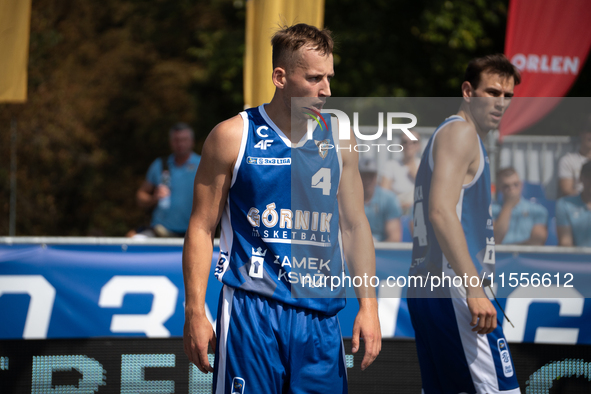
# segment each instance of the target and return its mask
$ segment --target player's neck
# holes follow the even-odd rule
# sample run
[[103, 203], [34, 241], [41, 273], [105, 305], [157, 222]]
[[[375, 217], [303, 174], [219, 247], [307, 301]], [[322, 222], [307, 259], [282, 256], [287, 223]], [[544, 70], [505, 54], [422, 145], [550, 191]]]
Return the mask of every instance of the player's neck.
[[[299, 125], [292, 122], [291, 110], [275, 95], [271, 102], [265, 106], [265, 110], [268, 116], [292, 143], [299, 141], [306, 132], [306, 122], [302, 120]], [[291, 127], [295, 125], [295, 129]], [[297, 132], [298, 129], [302, 132]], [[294, 120], [295, 123], [298, 120]]]
[[487, 135], [489, 131], [489, 130], [483, 131], [485, 130], [481, 130], [477, 123], [475, 122], [473, 117], [469, 109], [469, 108], [466, 107], [464, 103], [463, 103], [459, 111], [456, 115], [461, 117], [473, 127], [479, 136], [481, 140], [484, 140]]

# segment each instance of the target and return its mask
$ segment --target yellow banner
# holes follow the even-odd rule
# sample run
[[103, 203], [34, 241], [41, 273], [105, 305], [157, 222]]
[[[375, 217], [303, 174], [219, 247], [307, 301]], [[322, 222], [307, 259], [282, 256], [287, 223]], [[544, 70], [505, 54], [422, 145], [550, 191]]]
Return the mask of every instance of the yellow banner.
[[246, 5], [247, 10], [246, 33], [246, 47], [244, 63], [244, 94], [245, 108], [253, 107], [268, 102], [272, 99], [275, 89], [272, 80], [272, 55], [271, 38], [280, 26], [304, 23], [323, 28], [324, 12], [324, 0], [247, 0]]
[[27, 97], [27, 71], [29, 40], [31, 5], [31, 0], [0, 0], [0, 103], [4, 102], [21, 103], [26, 101]]

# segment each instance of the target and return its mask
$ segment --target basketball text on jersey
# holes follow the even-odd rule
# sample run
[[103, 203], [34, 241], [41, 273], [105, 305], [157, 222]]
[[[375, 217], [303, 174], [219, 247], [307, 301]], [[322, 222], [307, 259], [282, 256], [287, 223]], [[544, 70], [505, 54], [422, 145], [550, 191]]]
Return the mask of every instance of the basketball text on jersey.
[[252, 225], [252, 237], [261, 237], [267, 242], [283, 242], [286, 240], [303, 241], [308, 244], [314, 244], [318, 246], [330, 246], [330, 224], [332, 217], [332, 213], [322, 212], [312, 212], [305, 210], [296, 210], [295, 213], [289, 208], [277, 208], [275, 202], [267, 205], [261, 214], [261, 209], [252, 206], [247, 213], [247, 220]]

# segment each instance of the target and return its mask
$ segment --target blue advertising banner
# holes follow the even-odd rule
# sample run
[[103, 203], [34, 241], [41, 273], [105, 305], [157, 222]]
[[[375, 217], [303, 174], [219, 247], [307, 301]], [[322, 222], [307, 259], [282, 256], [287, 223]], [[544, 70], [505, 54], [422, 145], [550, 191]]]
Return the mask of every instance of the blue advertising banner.
[[[184, 320], [184, 290], [181, 262], [182, 247], [127, 244], [99, 245], [0, 244], [0, 339], [24, 339], [114, 337], [127, 336], [161, 338], [182, 336]], [[591, 303], [586, 301], [591, 283], [591, 265], [588, 254], [496, 252], [497, 272], [493, 285], [500, 303], [514, 327], [504, 318], [503, 326], [507, 339], [512, 342], [572, 344], [591, 344]], [[415, 337], [405, 300], [411, 252], [406, 247], [388, 250], [378, 248], [376, 252], [380, 320], [384, 337]], [[206, 301], [211, 320], [216, 320], [218, 298], [221, 285], [212, 274], [218, 255], [217, 247], [213, 256]], [[339, 317], [344, 337], [350, 337], [358, 305], [356, 300], [350, 299]], [[433, 286], [438, 283], [429, 282], [425, 285]]]

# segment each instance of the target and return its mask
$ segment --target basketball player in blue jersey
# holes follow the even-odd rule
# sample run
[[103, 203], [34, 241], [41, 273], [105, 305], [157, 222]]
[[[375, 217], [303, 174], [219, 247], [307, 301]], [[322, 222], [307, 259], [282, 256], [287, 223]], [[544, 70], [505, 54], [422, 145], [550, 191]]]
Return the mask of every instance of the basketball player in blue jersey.
[[[306, 277], [338, 275], [343, 271], [344, 255], [352, 275], [375, 274], [375, 256], [370, 228], [363, 210], [363, 190], [358, 169], [358, 157], [354, 150], [347, 150], [348, 141], [339, 141], [332, 125], [326, 124], [315, 129], [311, 138], [307, 138], [308, 119], [304, 116], [292, 118], [292, 97], [308, 97], [311, 112], [319, 110], [330, 93], [330, 80], [333, 76], [333, 42], [329, 32], [302, 23], [279, 30], [273, 37], [273, 80], [276, 90], [271, 103], [244, 112], [215, 126], [204, 144], [202, 159], [195, 181], [193, 209], [183, 251], [183, 268], [186, 294], [184, 344], [189, 359], [203, 372], [214, 372], [213, 393], [347, 393], [347, 377], [340, 328], [336, 314], [346, 304], [341, 292], [338, 297], [293, 297], [293, 289], [300, 289]], [[354, 353], [358, 350], [360, 337], [366, 343], [361, 369], [368, 368], [381, 350], [381, 337], [375, 297], [368, 288], [358, 290], [360, 310], [354, 324], [352, 343]], [[217, 223], [221, 220], [220, 255], [214, 274], [224, 284], [220, 299], [215, 333], [205, 314], [205, 295], [212, 257], [212, 242]], [[215, 367], [210, 366], [207, 355], [208, 343], [216, 351]], [[322, 147], [338, 144], [344, 149], [327, 149]]]
[[413, 285], [408, 292], [408, 305], [415, 333], [424, 393], [520, 393], [512, 360], [494, 307], [484, 291], [481, 278], [494, 272], [494, 239], [493, 235], [489, 160], [482, 141], [490, 130], [497, 129], [513, 94], [514, 86], [520, 82], [520, 74], [504, 55], [492, 55], [472, 60], [468, 65], [462, 88], [463, 100], [458, 113], [445, 120], [435, 131], [424, 151], [415, 184], [413, 251], [409, 274], [433, 281], [433, 277], [461, 277], [457, 287], [449, 281], [443, 286], [431, 288], [431, 281], [424, 289]]

